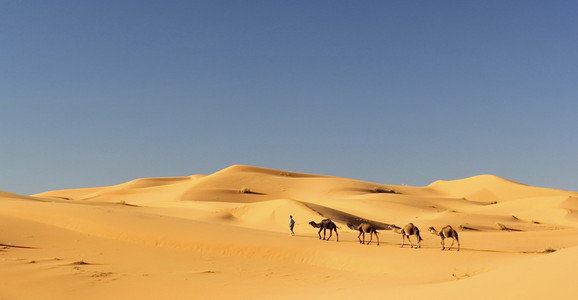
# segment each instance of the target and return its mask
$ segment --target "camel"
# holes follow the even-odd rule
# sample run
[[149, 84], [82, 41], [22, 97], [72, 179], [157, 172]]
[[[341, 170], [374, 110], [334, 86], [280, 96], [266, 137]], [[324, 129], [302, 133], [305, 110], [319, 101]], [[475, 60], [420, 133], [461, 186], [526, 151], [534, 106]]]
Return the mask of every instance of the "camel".
[[[372, 240], [373, 234], [375, 234], [377, 239], [377, 244], [379, 247], [379, 238], [378, 233], [373, 225], [372, 225], [368, 223], [364, 222], [356, 226], [352, 225], [354, 224], [348, 223], [347, 225], [350, 229], [359, 231], [360, 233], [358, 237], [360, 243], [365, 244], [365, 233], [370, 233], [370, 239], [367, 244], [368, 246]], [[363, 234], [363, 240], [359, 237]]]
[[[318, 232], [319, 238], [320, 240], [321, 238], [320, 232], [323, 230], [324, 234], [323, 236], [323, 240], [325, 240], [329, 241], [332, 235], [333, 230], [335, 230], [337, 241], [338, 243], [339, 239], [336, 224], [330, 219], [325, 219], [320, 222], [322, 223], [317, 223], [313, 221], [309, 222], [309, 224], [315, 228], [320, 228]], [[330, 230], [330, 234], [327, 239], [325, 238], [326, 234], [326, 230]]]
[[450, 251], [453, 245], [457, 240], [458, 246], [458, 252], [460, 249], [460, 244], [457, 231], [453, 229], [450, 225], [448, 225], [444, 227], [438, 232], [434, 227], [429, 227], [429, 231], [433, 234], [441, 237], [442, 251], [445, 250], [445, 239], [448, 238], [453, 238], [452, 243], [448, 249]]
[[393, 231], [397, 233], [402, 235], [402, 239], [401, 248], [403, 248], [405, 240], [406, 236], [407, 238], [411, 248], [413, 248], [413, 244], [411, 243], [410, 236], [412, 235], [416, 235], [417, 237], [417, 248], [421, 248], [421, 242], [423, 239], [421, 238], [419, 229], [412, 223], [408, 224], [402, 228], [398, 227], [395, 225], [390, 225], [389, 228]]

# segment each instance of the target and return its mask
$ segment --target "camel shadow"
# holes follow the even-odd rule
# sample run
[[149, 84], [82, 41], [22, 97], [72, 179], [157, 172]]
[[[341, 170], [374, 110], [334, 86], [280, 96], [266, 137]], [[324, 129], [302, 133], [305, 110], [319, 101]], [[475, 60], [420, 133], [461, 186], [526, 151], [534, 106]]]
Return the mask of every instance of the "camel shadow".
[[465, 248], [461, 248], [461, 250], [469, 251], [474, 252], [496, 253], [500, 253], [519, 254], [544, 254], [549, 252], [547, 251], [513, 251], [505, 250], [487, 249], [483, 249]]
[[301, 202], [306, 206], [317, 213], [326, 218], [346, 224], [349, 223], [356, 225], [366, 222], [372, 225], [378, 230], [389, 230], [391, 224], [365, 219], [355, 215], [321, 205], [305, 202]]
[[[461, 247], [459, 251], [455, 248], [452, 248], [452, 250], [445, 249], [444, 252], [475, 252], [492, 253], [497, 253], [518, 254], [540, 254], [549, 253], [546, 251], [511, 251], [507, 250], [487, 249], [479, 249], [473, 248]], [[439, 249], [441, 252], [441, 248], [438, 246], [428, 246], [422, 245], [421, 249]]]
[[[356, 239], [341, 239], [336, 243], [342, 244], [344, 243], [359, 244], [359, 241]], [[294, 238], [295, 237], [310, 239], [319, 240], [318, 236], [308, 235], [295, 234]], [[387, 241], [380, 241], [380, 246], [381, 244], [388, 245], [396, 245], [395, 243]], [[330, 243], [331, 241], [325, 241], [328, 242], [327, 244], [337, 244], [335, 243]]]
[[39, 249], [35, 247], [23, 246], [15, 245], [11, 245], [0, 243], [0, 247], [7, 248], [12, 248], [29, 249]]

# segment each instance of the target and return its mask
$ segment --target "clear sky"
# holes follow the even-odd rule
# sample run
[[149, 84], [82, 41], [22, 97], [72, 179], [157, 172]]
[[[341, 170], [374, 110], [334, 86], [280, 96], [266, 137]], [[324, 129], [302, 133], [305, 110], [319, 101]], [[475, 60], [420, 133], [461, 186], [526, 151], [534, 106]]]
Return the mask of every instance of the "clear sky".
[[236, 163], [293, 171], [337, 176], [388, 184], [426, 185], [438, 179], [451, 180], [489, 173], [525, 184], [578, 191], [578, 1], [208, 1], [29, 1], [0, 1], [0, 190], [27, 195], [57, 189], [114, 185], [137, 178], [209, 174]]

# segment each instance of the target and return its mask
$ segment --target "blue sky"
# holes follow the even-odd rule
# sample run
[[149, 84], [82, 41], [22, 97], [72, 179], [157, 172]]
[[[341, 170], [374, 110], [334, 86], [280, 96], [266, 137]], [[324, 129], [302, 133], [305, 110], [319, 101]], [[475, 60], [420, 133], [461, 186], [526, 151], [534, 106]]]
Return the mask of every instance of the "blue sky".
[[439, 179], [458, 179], [480, 174], [492, 174], [532, 185], [577, 191], [578, 109], [578, 3], [571, 1], [91, 1], [0, 1], [0, 190], [26, 195], [56, 189], [114, 185], [137, 178], [210, 174], [235, 163], [351, 178], [381, 183], [423, 186]]

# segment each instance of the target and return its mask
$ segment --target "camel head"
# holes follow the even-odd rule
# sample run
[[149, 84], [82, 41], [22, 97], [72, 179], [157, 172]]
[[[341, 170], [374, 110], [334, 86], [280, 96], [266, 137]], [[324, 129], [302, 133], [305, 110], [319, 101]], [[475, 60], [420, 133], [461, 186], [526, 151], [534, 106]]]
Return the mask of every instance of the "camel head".
[[396, 224], [392, 224], [388, 226], [388, 229], [391, 230], [396, 233], [402, 233], [401, 230], [402, 228], [395, 225]]
[[432, 226], [430, 227], [429, 228], [428, 230], [433, 234], [438, 235], [439, 235], [435, 228]]
[[320, 227], [316, 222], [312, 221], [310, 221], [309, 224], [313, 227], [315, 228]]

